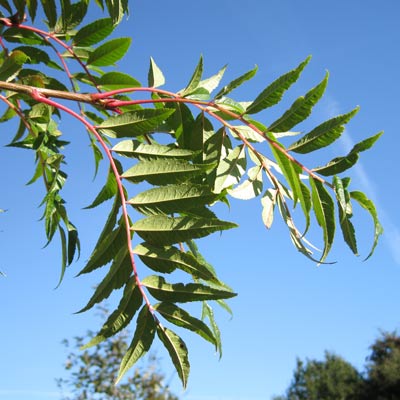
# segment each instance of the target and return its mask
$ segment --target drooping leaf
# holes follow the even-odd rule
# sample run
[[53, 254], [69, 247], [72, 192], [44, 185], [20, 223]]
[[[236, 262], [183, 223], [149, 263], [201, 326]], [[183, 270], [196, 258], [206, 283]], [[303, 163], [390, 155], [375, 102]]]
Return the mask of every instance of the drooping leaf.
[[157, 272], [169, 273], [173, 271], [177, 268], [186, 272], [195, 278], [210, 281], [218, 282], [214, 272], [210, 270], [205, 263], [190, 253], [181, 251], [174, 247], [159, 247], [153, 246], [147, 243], [142, 243], [135, 247], [133, 253], [138, 255], [142, 262]]
[[379, 133], [356, 144], [345, 157], [337, 157], [330, 161], [327, 165], [312, 170], [322, 175], [327, 176], [333, 175], [341, 173], [355, 165], [358, 160], [359, 156], [359, 152], [365, 151], [372, 147], [379, 138], [384, 132], [379, 132]]
[[109, 117], [98, 126], [101, 132], [112, 138], [135, 137], [147, 134], [152, 132], [169, 116], [174, 112], [174, 110], [168, 109], [142, 109], [124, 113], [119, 115]]
[[141, 143], [141, 142], [133, 140], [124, 140], [115, 145], [112, 149], [112, 151], [124, 156], [137, 158], [141, 160], [149, 160], [156, 159], [160, 157], [171, 158], [188, 159], [188, 160], [192, 159], [196, 153], [190, 150], [178, 148], [176, 146], [168, 145], [161, 145], [156, 143], [150, 144]]
[[264, 224], [269, 230], [271, 227], [273, 222], [274, 212], [275, 207], [276, 203], [277, 189], [269, 188], [265, 193], [261, 200], [261, 203], [263, 207], [262, 212], [262, 219], [264, 223]]
[[245, 181], [236, 187], [232, 189], [228, 189], [228, 194], [235, 198], [246, 200], [256, 197], [261, 193], [263, 188], [262, 175], [263, 170], [261, 166], [256, 166], [249, 169], [247, 173], [249, 177]]
[[334, 142], [334, 141], [340, 137], [344, 130], [344, 125], [348, 123], [351, 118], [358, 112], [359, 108], [358, 107], [346, 114], [340, 115], [329, 120], [321, 124], [305, 135], [300, 139], [289, 146], [287, 150], [303, 154], [311, 152], [327, 146]]
[[109, 297], [112, 291], [121, 288], [128, 280], [132, 272], [131, 258], [126, 245], [120, 248], [106, 276], [97, 287], [93, 295], [85, 307], [77, 313], [81, 313], [90, 309], [96, 304]]
[[87, 62], [88, 65], [97, 66], [97, 67], [113, 65], [125, 55], [127, 51], [130, 46], [132, 39], [127, 37], [123, 38], [119, 38], [113, 39], [103, 44], [97, 48], [91, 53], [89, 55]]
[[215, 181], [213, 191], [216, 193], [221, 193], [223, 189], [227, 188], [233, 185], [238, 183], [246, 171], [246, 154], [244, 145], [241, 145], [232, 150], [226, 157], [222, 158], [217, 168]]
[[120, 23], [124, 15], [129, 13], [128, 4], [128, 0], [105, 0], [105, 3], [110, 16], [112, 19], [114, 25], [116, 25]]
[[261, 111], [278, 103], [281, 99], [286, 90], [294, 83], [296, 82], [300, 75], [303, 70], [308, 63], [312, 57], [307, 57], [306, 60], [299, 64], [299, 66], [291, 71], [283, 75], [277, 79], [259, 94], [246, 110], [246, 114], [252, 114], [257, 113]]
[[108, 338], [116, 334], [126, 327], [130, 322], [143, 303], [143, 299], [139, 289], [135, 282], [135, 278], [131, 277], [126, 284], [122, 297], [117, 308], [108, 318], [97, 335], [90, 340], [87, 344], [81, 347], [81, 350], [94, 346], [102, 342]]
[[373, 220], [374, 224], [374, 235], [373, 244], [371, 249], [368, 255], [365, 259], [366, 260], [371, 257], [375, 249], [378, 242], [379, 237], [383, 232], [383, 228], [380, 223], [378, 217], [375, 205], [364, 193], [357, 191], [350, 192], [350, 197], [358, 202], [359, 205], [369, 212]]
[[202, 319], [208, 318], [212, 331], [213, 331], [213, 335], [216, 340], [216, 345], [217, 351], [221, 359], [222, 355], [222, 343], [220, 331], [215, 319], [214, 313], [212, 307], [205, 301], [203, 301], [202, 310]]
[[214, 165], [204, 164], [193, 164], [187, 161], [178, 159], [160, 159], [152, 161], [141, 161], [123, 173], [121, 177], [135, 183], [146, 181], [155, 185], [163, 185], [181, 183], [189, 181], [196, 177], [203, 175], [208, 171], [214, 168]]
[[136, 221], [131, 227], [132, 231], [136, 232], [138, 235], [151, 244], [158, 245], [171, 245], [175, 243], [185, 242], [190, 239], [205, 237], [214, 232], [233, 228], [238, 226], [236, 224], [216, 219], [212, 219], [197, 217], [178, 217], [174, 218], [163, 215], [152, 216]]
[[56, 25], [57, 19], [57, 8], [54, 0], [41, 0], [41, 3], [47, 19], [49, 27], [52, 28]]
[[301, 122], [307, 118], [311, 113], [313, 107], [320, 99], [324, 93], [328, 82], [328, 78], [329, 74], [327, 73], [324, 78], [317, 86], [312, 89], [304, 96], [299, 97], [285, 113], [277, 120], [270, 125], [268, 129], [272, 132], [283, 132], [288, 131]]
[[182, 339], [171, 330], [162, 326], [159, 323], [157, 326], [157, 334], [161, 341], [164, 345], [168, 352], [181, 380], [182, 384], [184, 388], [186, 387], [190, 369], [190, 366], [188, 358], [188, 351], [186, 346]]
[[138, 315], [136, 327], [133, 339], [121, 363], [116, 383], [117, 384], [131, 367], [149, 350], [154, 339], [156, 328], [156, 324], [153, 316], [145, 304]]
[[127, 201], [138, 211], [146, 215], [165, 214], [169, 214], [183, 212], [191, 209], [194, 205], [200, 206], [212, 203], [217, 199], [217, 195], [210, 192], [209, 187], [204, 185], [184, 184], [174, 184], [155, 188], [144, 191]]
[[102, 19], [98, 19], [83, 27], [76, 33], [73, 39], [73, 46], [89, 47], [96, 44], [100, 42], [110, 35], [113, 31], [114, 27], [110, 18], [104, 18]]
[[218, 289], [203, 284], [195, 283], [190, 283], [186, 284], [180, 283], [173, 284], [167, 283], [163, 277], [154, 275], [145, 278], [142, 283], [157, 300], [175, 303], [189, 302], [195, 301], [210, 300], [227, 299], [236, 296], [236, 294], [228, 290]]
[[186, 311], [172, 303], [164, 302], [155, 305], [154, 309], [164, 317], [168, 321], [178, 326], [192, 331], [196, 333], [214, 345], [216, 345], [216, 341], [214, 336], [209, 327], [202, 321], [192, 316]]
[[148, 75], [148, 83], [149, 87], [153, 87], [155, 88], [164, 85], [165, 81], [165, 78], [162, 72], [155, 62], [153, 58], [151, 56], [150, 61], [150, 65]]
[[310, 183], [312, 190], [312, 197], [313, 207], [318, 224], [320, 225], [323, 231], [324, 245], [324, 249], [319, 262], [324, 262], [331, 248], [334, 239], [335, 229], [334, 202], [322, 183], [318, 180], [310, 176]]
[[219, 99], [226, 95], [246, 81], [252, 78], [256, 73], [259, 67], [255, 66], [255, 68], [249, 71], [232, 81], [228, 84], [226, 85], [216, 94], [215, 99]]

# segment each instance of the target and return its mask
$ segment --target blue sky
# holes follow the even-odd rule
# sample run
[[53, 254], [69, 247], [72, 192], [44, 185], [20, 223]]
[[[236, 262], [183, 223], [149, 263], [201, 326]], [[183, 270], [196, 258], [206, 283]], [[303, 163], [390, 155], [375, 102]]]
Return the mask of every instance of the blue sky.
[[[222, 313], [218, 316], [223, 337], [223, 357], [219, 361], [210, 345], [188, 335], [184, 336], [189, 346], [192, 369], [187, 390], [182, 394], [177, 376], [172, 377], [175, 390], [186, 400], [262, 400], [283, 392], [290, 381], [297, 357], [321, 358], [325, 350], [334, 351], [361, 369], [370, 346], [381, 330], [398, 330], [400, 320], [398, 283], [400, 279], [400, 218], [398, 204], [398, 137], [400, 48], [399, 3], [393, 0], [378, 3], [371, 0], [338, 1], [334, 2], [282, 0], [240, 2], [223, 0], [195, 3], [179, 0], [169, 2], [140, 0], [131, 2], [131, 14], [116, 33], [134, 38], [130, 53], [117, 67], [146, 83], [148, 58], [152, 55], [167, 77], [167, 90], [179, 90], [186, 84], [201, 53], [205, 57], [206, 74], [211, 75], [225, 64], [229, 65], [225, 83], [257, 65], [259, 69], [256, 78], [234, 94], [237, 100], [251, 100], [271, 81], [295, 66], [309, 54], [314, 57], [300, 80], [277, 108], [264, 116], [266, 123], [322, 79], [327, 69], [331, 74], [326, 94], [311, 118], [299, 128], [304, 131], [336, 114], [347, 112], [359, 104], [362, 109], [348, 126], [347, 133], [330, 156], [344, 154], [351, 145], [384, 129], [385, 133], [372, 151], [361, 154], [361, 163], [352, 174], [352, 186], [366, 192], [377, 204], [385, 231], [374, 256], [366, 262], [353, 256], [343, 243], [339, 233], [330, 259], [338, 261], [335, 265], [317, 267], [295, 251], [279, 218], [269, 232], [262, 226], [259, 202], [232, 202], [231, 210], [222, 209], [222, 217], [239, 223], [240, 227], [200, 242], [201, 248], [222, 278], [240, 294], [230, 302], [234, 313], [233, 319]], [[100, 323], [91, 313], [72, 315], [90, 298], [91, 288], [102, 276], [74, 278], [89, 255], [108, 207], [96, 212], [82, 210], [93, 198], [102, 183], [102, 177], [92, 184], [93, 168], [84, 132], [67, 120], [62, 124], [66, 140], [72, 140], [68, 155], [69, 182], [64, 192], [72, 219], [80, 228], [83, 247], [81, 260], [71, 266], [62, 285], [55, 291], [59, 272], [57, 243], [42, 250], [45, 239], [38, 206], [43, 193], [40, 185], [24, 186], [31, 176], [33, 163], [31, 154], [22, 150], [0, 147], [2, 193], [0, 207], [8, 210], [0, 218], [1, 268], [8, 276], [0, 280], [0, 318], [2, 325], [0, 336], [0, 399], [58, 399], [54, 379], [63, 375], [64, 350], [60, 343], [62, 339], [83, 334], [87, 328], [96, 329]], [[372, 228], [369, 218], [358, 209], [356, 219], [362, 256], [368, 254]], [[14, 132], [2, 125], [1, 145], [7, 144]], [[167, 355], [160, 349], [166, 376], [173, 374]]]

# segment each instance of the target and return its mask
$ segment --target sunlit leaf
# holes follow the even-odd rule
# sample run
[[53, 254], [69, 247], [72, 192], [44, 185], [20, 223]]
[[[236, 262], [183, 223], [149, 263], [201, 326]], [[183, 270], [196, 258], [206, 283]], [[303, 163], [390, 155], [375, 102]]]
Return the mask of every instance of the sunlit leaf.
[[94, 45], [100, 42], [110, 35], [113, 31], [114, 27], [110, 18], [106, 18], [102, 19], [98, 19], [83, 27], [77, 32], [73, 39], [73, 45], [76, 46], [86, 47]]
[[109, 66], [114, 64], [123, 57], [126, 53], [131, 43], [132, 39], [127, 37], [125, 38], [119, 38], [113, 39], [103, 44], [90, 53], [87, 62], [88, 65], [97, 66], [97, 67], [104, 66]]
[[165, 78], [162, 72], [155, 62], [153, 58], [151, 56], [150, 61], [150, 65], [148, 75], [148, 81], [149, 87], [158, 87], [164, 85], [165, 81]]
[[256, 73], [259, 67], [255, 66], [255, 68], [249, 71], [232, 81], [228, 84], [226, 85], [216, 94], [215, 99], [218, 99], [226, 95], [246, 81], [252, 78]]

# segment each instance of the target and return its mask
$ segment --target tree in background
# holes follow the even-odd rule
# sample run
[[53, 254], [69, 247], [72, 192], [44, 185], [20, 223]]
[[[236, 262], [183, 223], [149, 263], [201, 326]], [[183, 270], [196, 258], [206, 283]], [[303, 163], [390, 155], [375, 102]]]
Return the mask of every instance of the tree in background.
[[400, 400], [400, 337], [395, 333], [384, 333], [374, 343], [371, 347], [371, 353], [368, 357], [364, 372], [358, 372], [351, 364], [340, 357], [326, 352], [324, 361], [308, 360], [304, 363], [298, 359], [294, 374], [293, 379], [284, 396], [276, 396], [273, 400]]
[[[165, 382], [165, 377], [160, 370], [158, 360], [153, 354], [149, 359], [138, 366], [118, 385], [114, 384], [117, 376], [120, 360], [126, 352], [128, 335], [125, 331], [105, 341], [102, 345], [98, 344], [82, 352], [80, 348], [88, 341], [94, 338], [95, 332], [88, 331], [85, 336], [74, 337], [72, 345], [68, 339], [63, 342], [66, 347], [71, 350], [66, 361], [65, 368], [69, 375], [67, 378], [57, 379], [57, 384], [62, 394], [62, 400], [178, 400], [178, 398], [170, 392], [168, 386]], [[101, 315], [108, 314], [107, 310], [102, 308]]]
[[[226, 67], [207, 77], [203, 77], [203, 57], [199, 61], [184, 88], [177, 91], [159, 88], [166, 83], [165, 75], [151, 57], [146, 84], [142, 85], [137, 78], [114, 68], [130, 48], [131, 38], [111, 36], [128, 10], [128, 0], [59, 0], [2, 0], [0, 4], [0, 102], [5, 109], [0, 121], [17, 129], [7, 145], [31, 151], [36, 162], [29, 183], [44, 182], [43, 219], [48, 244], [57, 236], [61, 245], [61, 282], [67, 268], [79, 254], [80, 244], [77, 225], [71, 221], [63, 189], [68, 181], [69, 166], [65, 150], [71, 140], [77, 140], [83, 146], [90, 144], [94, 157], [94, 171], [98, 171], [99, 163], [105, 162], [107, 171], [103, 188], [86, 208], [91, 209], [110, 201], [110, 206], [93, 252], [78, 275], [87, 274], [105, 266], [106, 274], [81, 312], [89, 310], [123, 287], [119, 304], [87, 346], [95, 346], [120, 332], [135, 320], [136, 325], [131, 342], [124, 352], [117, 381], [149, 350], [157, 337], [167, 350], [182, 382], [186, 386], [190, 369], [187, 346], [177, 332], [182, 328], [194, 332], [207, 341], [221, 354], [221, 340], [213, 309], [220, 306], [229, 311], [226, 300], [235, 296], [235, 291], [219, 279], [217, 272], [200, 252], [196, 240], [237, 226], [234, 222], [221, 220], [216, 214], [215, 204], [228, 204], [231, 198], [260, 200], [260, 216], [268, 230], [277, 216], [283, 220], [292, 243], [299, 252], [314, 262], [325, 263], [332, 248], [337, 226], [351, 251], [357, 255], [358, 248], [352, 216], [356, 208], [366, 210], [373, 222], [373, 240], [367, 258], [373, 254], [382, 230], [374, 204], [364, 193], [351, 188], [347, 171], [356, 164], [361, 153], [371, 148], [380, 137], [378, 133], [359, 142], [347, 153], [317, 163], [314, 152], [331, 145], [343, 134], [346, 125], [357, 113], [358, 107], [305, 130], [297, 126], [308, 118], [326, 90], [328, 73], [302, 96], [298, 97], [278, 118], [268, 120], [268, 109], [280, 103], [284, 95], [300, 77], [310, 61], [310, 56], [254, 94], [251, 102], [232, 98], [232, 92], [257, 74], [256, 67], [221, 85]], [[61, 132], [60, 120], [66, 115], [82, 128], [82, 137]], [[314, 254], [316, 248], [308, 240], [309, 228], [316, 223], [321, 229], [321, 254]], [[190, 302], [198, 304], [197, 317], [190, 313], [181, 305]], [[109, 17], [93, 19], [99, 12], [92, 7], [100, 7]], [[139, 263], [145, 264], [153, 272], [143, 277], [147, 270]]]

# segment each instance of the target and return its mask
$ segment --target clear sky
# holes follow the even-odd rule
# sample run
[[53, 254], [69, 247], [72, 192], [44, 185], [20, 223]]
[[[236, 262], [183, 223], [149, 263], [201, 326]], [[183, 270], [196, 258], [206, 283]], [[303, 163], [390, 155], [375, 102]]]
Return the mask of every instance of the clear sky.
[[[284, 226], [277, 220], [269, 232], [262, 226], [259, 202], [233, 202], [231, 210], [223, 210], [223, 217], [239, 223], [241, 228], [200, 241], [201, 248], [220, 274], [240, 295], [230, 303], [234, 313], [233, 319], [222, 313], [218, 317], [223, 337], [223, 358], [219, 361], [211, 346], [186, 334], [192, 367], [188, 389], [182, 393], [176, 375], [172, 375], [174, 389], [186, 400], [267, 400], [284, 391], [291, 379], [296, 357], [322, 358], [325, 350], [334, 351], [361, 369], [369, 347], [381, 330], [398, 330], [400, 319], [400, 226], [398, 172], [400, 67], [400, 6], [397, 0], [376, 1], [364, 0], [325, 2], [314, 0], [251, 0], [244, 2], [226, 0], [194, 2], [185, 0], [153, 1], [131, 1], [131, 14], [116, 33], [133, 37], [133, 47], [117, 68], [146, 83], [149, 56], [153, 56], [166, 75], [168, 91], [180, 90], [186, 84], [200, 55], [205, 56], [206, 74], [211, 75], [228, 63], [225, 83], [257, 65], [260, 69], [256, 78], [234, 95], [237, 100], [251, 100], [271, 81], [295, 66], [309, 54], [314, 57], [302, 77], [278, 109], [282, 111], [297, 97], [318, 83], [329, 69], [330, 82], [325, 96], [311, 118], [300, 127], [304, 131], [336, 114], [347, 112], [359, 104], [362, 109], [348, 126], [345, 137], [337, 146], [336, 154], [345, 154], [351, 144], [384, 129], [385, 133], [372, 151], [361, 154], [361, 163], [352, 175], [352, 186], [366, 192], [377, 204], [385, 232], [373, 258], [366, 262], [353, 256], [343, 243], [339, 233], [330, 259], [338, 261], [335, 265], [317, 267], [298, 253], [292, 246]], [[56, 242], [44, 250], [45, 237], [38, 207], [43, 191], [41, 185], [25, 186], [32, 174], [32, 153], [0, 146], [1, 207], [9, 210], [0, 216], [1, 269], [8, 276], [0, 279], [0, 400], [59, 399], [54, 379], [64, 375], [65, 351], [60, 343], [62, 339], [83, 334], [87, 328], [96, 329], [101, 324], [91, 313], [73, 315], [90, 297], [92, 287], [102, 276], [74, 278], [89, 255], [105, 213], [80, 210], [90, 203], [102, 183], [103, 175], [92, 184], [93, 166], [84, 131], [66, 121], [63, 126], [66, 140], [72, 141], [68, 155], [69, 182], [64, 192], [72, 219], [79, 226], [83, 246], [81, 260], [71, 266], [62, 285], [55, 291], [59, 270], [58, 246]], [[368, 254], [372, 228], [369, 218], [358, 209], [357, 225], [362, 256]], [[1, 125], [0, 145], [4, 145], [13, 137], [13, 131]], [[167, 354], [160, 350], [166, 376], [173, 374]], [[265, 123], [272, 121], [274, 114], [265, 114]]]

